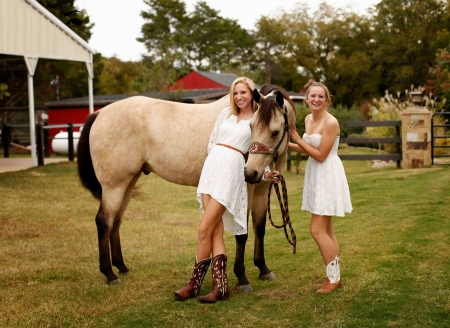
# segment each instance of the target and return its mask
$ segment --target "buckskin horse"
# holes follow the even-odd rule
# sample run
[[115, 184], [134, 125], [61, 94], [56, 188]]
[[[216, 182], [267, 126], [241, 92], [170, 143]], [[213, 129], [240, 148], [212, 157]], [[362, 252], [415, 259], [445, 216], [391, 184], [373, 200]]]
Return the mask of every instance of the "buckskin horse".
[[[120, 274], [130, 273], [122, 254], [119, 230], [123, 216], [132, 196], [135, 185], [142, 174], [154, 173], [163, 179], [180, 185], [197, 186], [202, 167], [207, 155], [207, 145], [219, 111], [230, 105], [230, 97], [226, 96], [210, 104], [186, 104], [138, 96], [134, 96], [111, 104], [92, 114], [87, 118], [81, 133], [77, 149], [78, 173], [83, 186], [90, 190], [93, 196], [100, 200], [100, 206], [95, 218], [98, 236], [100, 271], [107, 277], [107, 284], [121, 284], [120, 280], [114, 272], [112, 266], [116, 267]], [[251, 124], [252, 135], [259, 138], [270, 130], [270, 137], [262, 140], [267, 144], [279, 144], [276, 169], [281, 172], [286, 162], [288, 137], [283, 131], [285, 125], [271, 120], [281, 115], [281, 119], [286, 109], [290, 127], [295, 123], [295, 110], [292, 102], [286, 92], [274, 86], [262, 86], [260, 92], [254, 91], [260, 105]], [[248, 183], [249, 203], [255, 235], [254, 263], [260, 270], [259, 278], [265, 280], [275, 280], [275, 276], [266, 265], [264, 254], [264, 240], [269, 182], [261, 182], [261, 177], [265, 166], [273, 161], [273, 153], [249, 153], [245, 174]], [[234, 272], [238, 279], [237, 290], [244, 292], [253, 292], [252, 288], [245, 274], [244, 255], [248, 235], [236, 236], [236, 253], [234, 267]], [[274, 96], [265, 96], [272, 92]], [[170, 138], [166, 137], [170, 130]]]

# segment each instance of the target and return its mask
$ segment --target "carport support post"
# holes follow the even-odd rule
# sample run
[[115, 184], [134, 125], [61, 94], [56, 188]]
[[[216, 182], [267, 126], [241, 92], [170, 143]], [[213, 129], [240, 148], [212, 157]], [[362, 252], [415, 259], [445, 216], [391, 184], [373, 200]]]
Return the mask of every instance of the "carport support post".
[[23, 56], [28, 70], [28, 85], [29, 107], [29, 111], [30, 133], [31, 151], [32, 161], [32, 166], [35, 167], [39, 164], [37, 163], [36, 148], [36, 135], [35, 116], [34, 97], [33, 78], [37, 64], [38, 58], [30, 56]]
[[90, 53], [90, 62], [86, 62], [86, 64], [88, 72], [88, 88], [89, 108], [89, 114], [91, 114], [94, 112], [93, 95], [93, 80], [94, 76], [93, 63], [93, 55], [94, 54]]
[[74, 161], [74, 146], [73, 127], [73, 123], [69, 122], [67, 132], [68, 130], [68, 157], [69, 161]]

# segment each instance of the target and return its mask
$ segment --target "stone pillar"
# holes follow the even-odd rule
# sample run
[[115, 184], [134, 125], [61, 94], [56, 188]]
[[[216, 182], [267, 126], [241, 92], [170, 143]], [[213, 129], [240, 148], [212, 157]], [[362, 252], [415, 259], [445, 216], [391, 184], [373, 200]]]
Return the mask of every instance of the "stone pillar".
[[418, 168], [431, 165], [431, 112], [423, 107], [407, 107], [407, 109], [402, 112], [402, 168]]

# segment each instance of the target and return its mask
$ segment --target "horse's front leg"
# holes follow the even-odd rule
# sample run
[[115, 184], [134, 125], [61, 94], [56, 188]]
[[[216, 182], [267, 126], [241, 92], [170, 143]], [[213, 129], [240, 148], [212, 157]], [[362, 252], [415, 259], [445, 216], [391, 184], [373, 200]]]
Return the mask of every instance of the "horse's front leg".
[[266, 222], [267, 202], [267, 197], [268, 189], [265, 194], [264, 192], [255, 193], [253, 197], [252, 215], [254, 232], [255, 236], [254, 249], [254, 265], [258, 267], [260, 271], [259, 278], [262, 280], [276, 280], [276, 277], [266, 265], [264, 253], [264, 242]]
[[234, 272], [238, 280], [238, 283], [235, 289], [241, 292], [254, 292], [247, 278], [245, 271], [244, 259], [246, 243], [248, 238], [248, 234], [243, 235], [235, 235], [236, 243], [236, 251], [234, 267]]

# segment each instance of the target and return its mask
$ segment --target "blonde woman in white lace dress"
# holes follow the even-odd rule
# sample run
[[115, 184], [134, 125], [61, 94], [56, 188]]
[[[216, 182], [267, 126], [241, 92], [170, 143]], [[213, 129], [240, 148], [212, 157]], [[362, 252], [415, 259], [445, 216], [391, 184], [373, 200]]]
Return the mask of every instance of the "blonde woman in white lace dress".
[[[247, 234], [247, 187], [244, 176], [244, 156], [250, 145], [250, 121], [257, 107], [253, 99], [252, 93], [255, 88], [253, 81], [245, 77], [240, 77], [233, 82], [230, 88], [230, 102], [231, 106], [222, 110], [217, 119], [208, 144], [208, 154], [203, 167], [197, 191], [197, 198], [203, 213], [198, 232], [198, 246], [195, 263], [191, 279], [186, 286], [174, 292], [175, 296], [182, 301], [196, 296], [200, 290], [201, 284], [211, 262], [212, 266], [213, 285], [211, 293], [205, 296], [200, 296], [199, 300], [203, 302], [215, 302], [219, 300], [225, 300], [229, 298], [229, 292], [227, 280], [227, 259], [223, 235], [225, 229], [236, 235]], [[275, 171], [265, 173], [266, 180], [271, 181], [278, 182]]]
[[325, 264], [327, 277], [316, 292], [321, 293], [328, 293], [341, 286], [339, 249], [338, 242], [333, 230], [332, 216], [342, 216], [352, 211], [352, 207], [349, 189], [344, 169], [341, 161], [337, 154], [340, 132], [339, 123], [326, 109], [331, 105], [331, 98], [327, 87], [319, 82], [310, 81], [305, 87], [306, 104], [311, 109], [311, 113], [305, 119], [306, 132], [301, 139], [294, 126], [290, 131], [292, 143], [289, 144], [289, 149], [309, 155], [308, 161], [306, 166], [303, 191], [302, 209], [312, 212], [310, 231], [318, 246]]

